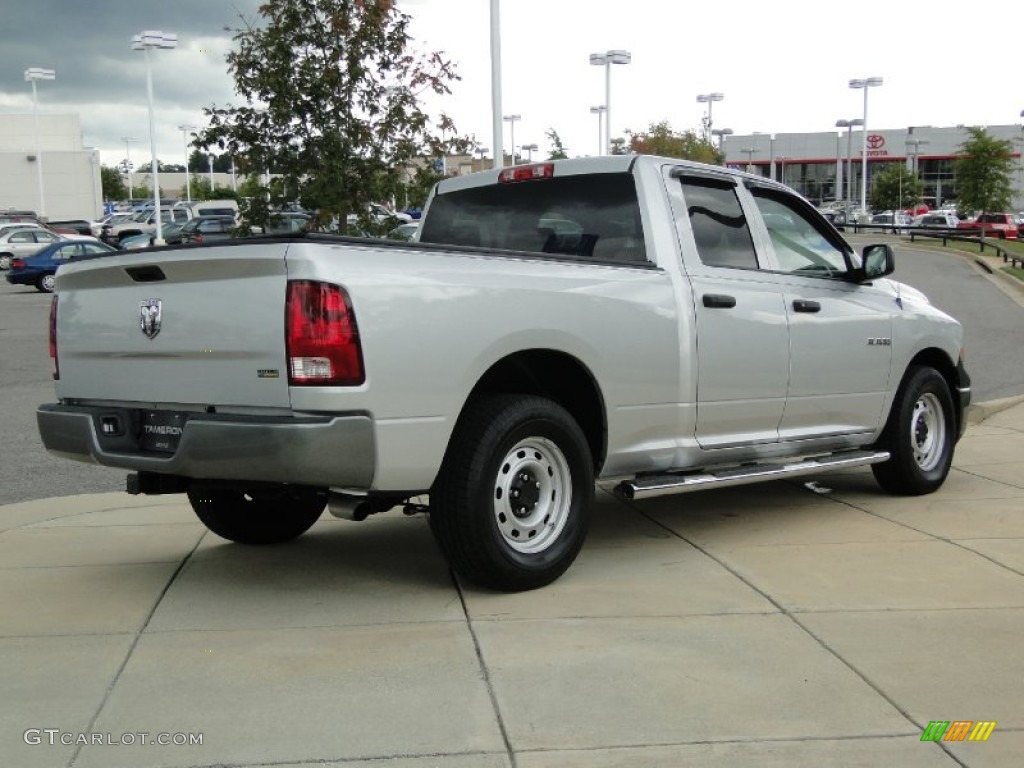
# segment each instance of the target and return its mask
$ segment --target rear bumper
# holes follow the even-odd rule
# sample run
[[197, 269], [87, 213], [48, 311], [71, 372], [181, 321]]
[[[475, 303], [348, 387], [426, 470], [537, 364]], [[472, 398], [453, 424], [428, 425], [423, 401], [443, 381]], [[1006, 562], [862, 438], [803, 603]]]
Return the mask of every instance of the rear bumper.
[[[222, 414], [195, 414], [184, 424], [177, 449], [171, 454], [141, 450], [137, 436], [138, 412], [131, 409], [45, 404], [37, 409], [37, 425], [46, 450], [66, 458], [136, 471], [178, 475], [186, 478], [275, 482], [324, 487], [362, 489], [371, 487], [375, 469], [375, 450], [372, 420], [366, 414], [284, 417], [235, 416]], [[101, 418], [117, 417], [125, 428], [117, 435], [101, 434]]]

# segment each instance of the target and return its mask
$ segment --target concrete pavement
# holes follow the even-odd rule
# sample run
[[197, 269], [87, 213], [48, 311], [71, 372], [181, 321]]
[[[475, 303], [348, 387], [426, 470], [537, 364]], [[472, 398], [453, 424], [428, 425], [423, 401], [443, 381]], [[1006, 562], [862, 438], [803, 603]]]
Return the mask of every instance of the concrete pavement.
[[[422, 519], [389, 514], [356, 524], [325, 517], [293, 545], [264, 549], [236, 547], [204, 531], [181, 496], [142, 498], [113, 493], [40, 500], [0, 508], [0, 766], [43, 766], [344, 766], [348, 768], [602, 768], [700, 766], [1019, 766], [1024, 747], [1024, 406], [1018, 404], [971, 427], [957, 450], [954, 470], [940, 493], [913, 499], [886, 496], [862, 469], [818, 477], [813, 490], [794, 482], [627, 503], [600, 491], [593, 531], [577, 563], [561, 580], [544, 590], [518, 595], [490, 594], [453, 581]], [[934, 744], [919, 740], [930, 720], [997, 721], [989, 741]], [[162, 733], [178, 741], [201, 734], [202, 744], [143, 745]]]

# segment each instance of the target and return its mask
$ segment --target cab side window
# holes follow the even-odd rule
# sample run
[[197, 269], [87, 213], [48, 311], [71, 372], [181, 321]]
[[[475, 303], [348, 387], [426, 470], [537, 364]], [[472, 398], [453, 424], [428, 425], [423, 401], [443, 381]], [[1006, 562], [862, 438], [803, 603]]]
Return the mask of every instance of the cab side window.
[[724, 179], [684, 175], [681, 179], [682, 189], [698, 255], [703, 265], [715, 267], [745, 269], [758, 269], [757, 257], [748, 225], [732, 182]]
[[772, 244], [779, 270], [786, 273], [818, 275], [825, 277], [841, 276], [848, 271], [847, 253], [828, 233], [822, 225], [811, 218], [783, 193], [771, 189], [754, 187], [751, 191], [762, 216]]

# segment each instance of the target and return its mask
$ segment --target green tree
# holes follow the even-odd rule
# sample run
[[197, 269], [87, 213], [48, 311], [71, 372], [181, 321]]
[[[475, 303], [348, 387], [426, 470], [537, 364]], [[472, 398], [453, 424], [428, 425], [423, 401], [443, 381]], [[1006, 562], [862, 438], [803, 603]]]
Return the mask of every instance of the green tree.
[[194, 141], [196, 146], [217, 148], [246, 159], [247, 167], [259, 171], [270, 169], [278, 178], [249, 201], [247, 215], [257, 224], [264, 223], [272, 207], [297, 199], [306, 208], [317, 211], [314, 228], [345, 230], [350, 212], [368, 217], [368, 203], [389, 198], [401, 188], [402, 171], [421, 155], [436, 156], [460, 146], [452, 121], [443, 114], [433, 121], [420, 105], [419, 96], [428, 91], [436, 95], [450, 94], [449, 82], [458, 79], [450, 62], [439, 53], [419, 55], [409, 51], [409, 16], [396, 9], [389, 0], [278, 0], [260, 5], [258, 22], [243, 22], [234, 32], [235, 49], [227, 55], [228, 68], [245, 106], [210, 107], [204, 110], [211, 124]]
[[870, 206], [876, 210], [900, 210], [913, 207], [920, 199], [923, 189], [922, 181], [907, 169], [903, 161], [886, 163], [883, 169], [875, 172], [871, 178]]
[[980, 127], [969, 127], [968, 131], [969, 137], [960, 147], [955, 166], [955, 175], [957, 186], [957, 199], [960, 209], [979, 213], [1000, 212], [1008, 209], [1013, 196], [1012, 175], [1014, 170], [1013, 145], [1009, 140], [997, 139], [989, 135], [985, 129]]
[[667, 120], [659, 123], [652, 123], [645, 132], [625, 131], [629, 138], [629, 151], [633, 153], [654, 155], [692, 160], [712, 164], [720, 164], [722, 157], [714, 146], [691, 130], [680, 133], [673, 130]]
[[101, 187], [104, 200], [123, 200], [128, 198], [128, 189], [120, 172], [117, 168], [108, 166], [101, 166]]
[[622, 137], [616, 137], [611, 140], [611, 155], [623, 155], [628, 154], [630, 150], [627, 147], [626, 139]]
[[550, 160], [566, 159], [568, 156], [567, 151], [559, 135], [554, 128], [550, 128], [545, 134], [550, 143], [552, 148], [548, 158]]

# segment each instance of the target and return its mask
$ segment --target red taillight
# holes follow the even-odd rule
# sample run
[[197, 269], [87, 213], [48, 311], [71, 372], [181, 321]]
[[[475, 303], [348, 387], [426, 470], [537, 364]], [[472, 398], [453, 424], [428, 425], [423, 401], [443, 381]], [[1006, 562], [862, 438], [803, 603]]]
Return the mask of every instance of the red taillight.
[[501, 183], [507, 183], [552, 178], [555, 166], [551, 163], [542, 163], [538, 164], [512, 167], [502, 170], [499, 174], [498, 181]]
[[195, 244], [197, 245], [201, 245], [203, 241], [202, 234], [197, 232], [195, 236]]
[[25, 267], [25, 261], [19, 258], [15, 258], [10, 261], [10, 266], [12, 269], [17, 268], [21, 268]]
[[54, 295], [51, 301], [51, 305], [49, 321], [49, 351], [54, 365], [53, 380], [59, 380], [59, 366], [57, 352], [57, 318], [58, 296]]
[[354, 313], [347, 293], [340, 286], [310, 281], [289, 281], [286, 311], [286, 337], [290, 384], [319, 386], [332, 385], [360, 385], [365, 380], [360, 341]]

